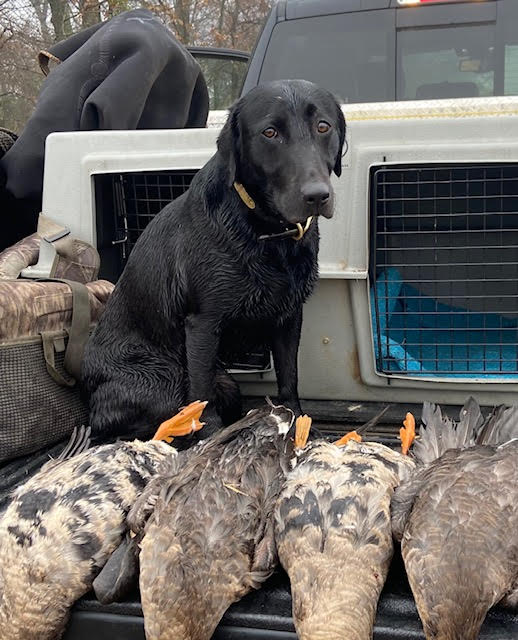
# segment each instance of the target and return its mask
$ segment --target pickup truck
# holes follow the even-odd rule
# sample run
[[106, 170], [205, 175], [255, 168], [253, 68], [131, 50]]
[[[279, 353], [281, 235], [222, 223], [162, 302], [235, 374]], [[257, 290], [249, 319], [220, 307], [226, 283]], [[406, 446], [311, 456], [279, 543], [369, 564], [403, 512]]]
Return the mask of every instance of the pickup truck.
[[[392, 445], [406, 410], [419, 413], [422, 400], [442, 402], [453, 414], [471, 393], [486, 407], [501, 402], [512, 403], [518, 388], [518, 96], [518, 14], [516, 0], [281, 0], [273, 5], [248, 65], [241, 92], [267, 80], [305, 77], [333, 91], [342, 101], [349, 128], [343, 175], [335, 181], [337, 200], [335, 219], [321, 223], [320, 282], [306, 308], [300, 355], [300, 389], [303, 407], [324, 433], [341, 433], [369, 420], [388, 402], [396, 403], [365, 437]], [[71, 229], [72, 233], [96, 245], [102, 257], [102, 276], [116, 281], [141, 230], [168, 200], [179, 196], [212, 153], [225, 112], [212, 111], [206, 131], [55, 133], [47, 139], [43, 212]], [[280, 570], [262, 588], [228, 609], [214, 639], [295, 639], [288, 580]], [[80, 600], [75, 607], [64, 640], [144, 640], [142, 612], [137, 591], [125, 602], [102, 607], [91, 595]], [[423, 640], [424, 636], [400, 558], [396, 553], [378, 609], [374, 638]], [[251, 407], [275, 387], [268, 347], [229, 364]], [[0, 468], [0, 508], [11, 487], [32, 473], [62, 444]], [[497, 640], [518, 639], [518, 614], [496, 607], [488, 616], [480, 638]]]

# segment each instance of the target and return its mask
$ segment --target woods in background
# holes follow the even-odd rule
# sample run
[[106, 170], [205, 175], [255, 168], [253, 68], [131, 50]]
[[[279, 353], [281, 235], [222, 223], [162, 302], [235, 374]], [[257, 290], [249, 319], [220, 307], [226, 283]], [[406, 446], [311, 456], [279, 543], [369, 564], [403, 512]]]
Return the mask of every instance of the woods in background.
[[20, 132], [34, 107], [43, 77], [36, 60], [38, 51], [87, 27], [112, 17], [120, 12], [139, 7], [146, 7], [159, 16], [183, 44], [224, 47], [250, 51], [273, 0], [147, 0], [140, 2], [132, 0], [0, 0], [0, 126]]

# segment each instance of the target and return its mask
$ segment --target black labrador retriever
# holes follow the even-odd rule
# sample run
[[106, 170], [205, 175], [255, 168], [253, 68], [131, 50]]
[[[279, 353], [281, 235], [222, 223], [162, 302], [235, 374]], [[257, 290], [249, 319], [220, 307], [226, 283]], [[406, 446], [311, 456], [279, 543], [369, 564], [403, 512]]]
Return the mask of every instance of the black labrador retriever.
[[346, 125], [340, 106], [330, 93], [305, 80], [278, 81], [256, 87], [233, 106], [218, 140], [217, 152], [196, 175], [188, 191], [164, 208], [145, 229], [135, 246], [104, 313], [86, 348], [82, 379], [89, 397], [92, 431], [107, 437], [129, 430], [142, 437], [192, 399], [208, 400], [203, 438], [217, 428], [240, 417], [240, 398], [238, 386], [222, 367], [219, 354], [244, 340], [249, 346], [263, 339], [271, 345], [278, 385], [278, 401], [301, 414], [297, 388], [297, 357], [302, 319], [302, 306], [312, 290], [318, 275], [318, 216], [332, 217], [334, 203], [330, 179], [332, 170], [339, 176]]

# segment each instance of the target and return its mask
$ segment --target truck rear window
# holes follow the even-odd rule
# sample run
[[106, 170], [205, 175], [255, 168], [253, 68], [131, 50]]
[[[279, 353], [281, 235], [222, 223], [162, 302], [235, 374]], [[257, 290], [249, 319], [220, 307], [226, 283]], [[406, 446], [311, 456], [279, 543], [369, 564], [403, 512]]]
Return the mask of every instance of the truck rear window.
[[312, 81], [333, 91], [345, 103], [387, 101], [395, 99], [394, 74], [394, 16], [392, 11], [377, 11], [333, 15], [285, 21], [275, 25], [267, 50], [260, 77], [261, 82], [280, 79], [299, 78]]
[[[426, 19], [424, 25], [396, 27], [396, 13], [408, 9], [390, 9], [363, 11], [288, 20], [278, 23], [273, 30], [261, 71], [260, 82], [288, 78], [305, 78], [332, 90], [344, 103], [508, 95], [518, 95], [518, 0], [500, 0], [495, 3], [463, 3], [452, 5], [434, 5], [433, 10], [438, 24]], [[493, 18], [485, 21], [470, 19], [475, 15], [472, 10], [482, 5], [493, 8]], [[413, 9], [415, 15], [425, 15], [427, 8]], [[454, 11], [456, 16], [453, 25], [450, 18]]]
[[403, 100], [490, 96], [494, 95], [495, 37], [495, 23], [491, 24], [428, 28], [403, 29], [398, 32], [397, 43], [397, 100]]

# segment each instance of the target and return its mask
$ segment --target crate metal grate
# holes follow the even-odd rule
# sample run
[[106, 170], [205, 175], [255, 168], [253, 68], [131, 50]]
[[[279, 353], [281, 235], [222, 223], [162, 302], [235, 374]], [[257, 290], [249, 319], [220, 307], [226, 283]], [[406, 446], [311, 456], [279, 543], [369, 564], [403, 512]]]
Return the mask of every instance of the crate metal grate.
[[[120, 246], [120, 274], [136, 242], [148, 224], [166, 205], [187, 191], [197, 170], [169, 170], [159, 171], [134, 172], [110, 175], [110, 201], [115, 218], [114, 223], [116, 238], [112, 243]], [[273, 370], [272, 354], [267, 345], [258, 345], [253, 348], [243, 348], [225, 358], [223, 353], [223, 363], [229, 372], [265, 373]]]
[[518, 371], [518, 164], [504, 164], [392, 166], [374, 167], [371, 171], [371, 310], [377, 371], [384, 374], [476, 378], [516, 378]]
[[186, 192], [197, 170], [180, 170], [175, 171], [145, 172], [126, 173], [115, 176], [112, 184], [113, 192], [114, 210], [116, 218], [116, 227], [120, 239], [124, 239], [124, 243], [121, 243], [125, 261], [141, 234], [152, 219], [169, 203]]

